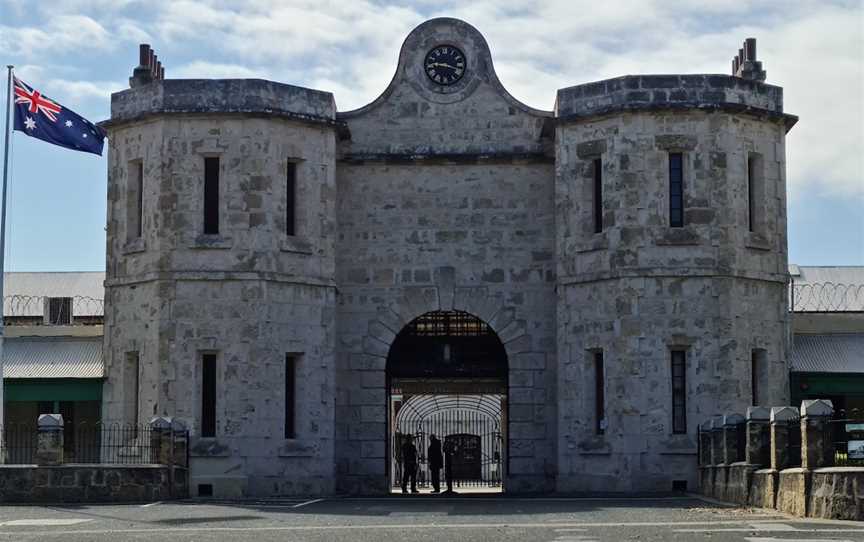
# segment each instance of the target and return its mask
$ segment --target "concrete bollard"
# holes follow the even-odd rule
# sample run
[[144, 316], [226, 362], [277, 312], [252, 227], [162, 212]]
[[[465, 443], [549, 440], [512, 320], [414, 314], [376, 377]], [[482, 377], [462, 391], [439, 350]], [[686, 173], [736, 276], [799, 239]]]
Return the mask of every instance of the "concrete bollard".
[[804, 400], [800, 409], [801, 419], [800, 423], [802, 452], [801, 466], [806, 469], [814, 469], [833, 466], [835, 453], [831, 421], [834, 412], [832, 402], [828, 400]]
[[772, 407], [770, 416], [771, 468], [778, 471], [787, 468], [793, 463], [797, 464], [797, 459], [793, 461], [788, 454], [789, 434], [790, 430], [798, 431], [799, 429], [797, 424], [799, 417], [798, 409], [790, 406], [783, 407]]
[[37, 445], [35, 459], [37, 465], [44, 466], [51, 466], [62, 465], [64, 458], [64, 421], [62, 415], [58, 414], [44, 414], [39, 416], [37, 424]]
[[750, 464], [757, 465], [767, 468], [771, 463], [770, 409], [766, 407], [760, 407], [756, 406], [747, 408], [746, 422], [745, 461]]
[[723, 417], [723, 451], [724, 463], [728, 465], [737, 462], [739, 457], [738, 442], [738, 432], [740, 428], [740, 424], [744, 424], [745, 418], [739, 414], [731, 414]]

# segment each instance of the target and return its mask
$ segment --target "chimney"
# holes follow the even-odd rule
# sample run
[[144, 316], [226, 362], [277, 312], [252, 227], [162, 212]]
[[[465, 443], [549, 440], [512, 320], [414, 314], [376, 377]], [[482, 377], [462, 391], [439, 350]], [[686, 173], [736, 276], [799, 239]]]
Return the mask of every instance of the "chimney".
[[164, 80], [164, 76], [165, 70], [154, 51], [149, 44], [139, 44], [139, 64], [133, 69], [133, 73], [129, 80], [130, 87], [134, 88], [146, 85], [158, 80]]
[[742, 48], [739, 48], [737, 56], [733, 58], [732, 67], [732, 75], [741, 78], [760, 82], [764, 82], [767, 74], [762, 68], [762, 63], [757, 60], [756, 51], [756, 38], [747, 38], [744, 42]]

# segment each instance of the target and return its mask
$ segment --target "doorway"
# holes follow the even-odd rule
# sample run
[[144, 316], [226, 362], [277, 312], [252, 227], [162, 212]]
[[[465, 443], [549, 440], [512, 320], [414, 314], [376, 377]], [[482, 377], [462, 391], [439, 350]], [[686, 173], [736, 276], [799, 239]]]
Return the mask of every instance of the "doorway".
[[[432, 474], [427, 454], [433, 435], [453, 451], [450, 455], [453, 489], [458, 492], [501, 492], [504, 488], [507, 466], [507, 359], [503, 344], [489, 325], [477, 317], [463, 311], [433, 311], [425, 314], [412, 321], [398, 334], [390, 349], [387, 362], [388, 418], [387, 469], [391, 491], [400, 491], [404, 468], [401, 451], [405, 442], [410, 439], [416, 445], [418, 460], [417, 481], [420, 492], [431, 491]], [[441, 469], [441, 485], [445, 486], [445, 470]]]

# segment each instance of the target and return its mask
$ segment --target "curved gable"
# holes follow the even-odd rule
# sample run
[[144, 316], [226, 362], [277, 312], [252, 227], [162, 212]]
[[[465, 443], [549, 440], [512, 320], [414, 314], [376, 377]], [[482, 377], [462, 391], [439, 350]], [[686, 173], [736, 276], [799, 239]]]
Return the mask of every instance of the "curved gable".
[[[395, 75], [386, 90], [373, 102], [356, 110], [340, 113], [336, 116], [347, 123], [351, 136], [341, 146], [345, 158], [360, 158], [378, 155], [391, 155], [535, 154], [543, 152], [542, 137], [550, 133], [547, 124], [552, 118], [552, 112], [533, 109], [515, 99], [504, 89], [495, 73], [488, 45], [480, 32], [464, 21], [450, 18], [439, 18], [424, 22], [409, 34], [402, 46]], [[455, 46], [464, 52], [466, 67], [461, 79], [450, 85], [439, 85], [427, 75], [424, 60], [429, 51], [441, 45]]]

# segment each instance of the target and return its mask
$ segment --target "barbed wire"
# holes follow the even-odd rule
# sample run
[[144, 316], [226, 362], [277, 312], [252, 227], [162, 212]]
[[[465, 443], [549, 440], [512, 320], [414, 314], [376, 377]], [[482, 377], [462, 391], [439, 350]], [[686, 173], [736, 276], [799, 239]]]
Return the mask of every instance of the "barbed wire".
[[790, 293], [789, 302], [792, 312], [864, 312], [864, 284], [847, 284], [830, 282], [798, 284], [793, 282], [790, 286]]
[[[38, 317], [47, 316], [50, 320], [65, 321], [72, 317], [81, 317], [102, 316], [104, 312], [104, 300], [87, 296], [56, 297], [52, 296], [10, 295], [3, 298], [3, 317]], [[68, 298], [69, 302], [61, 301]]]

